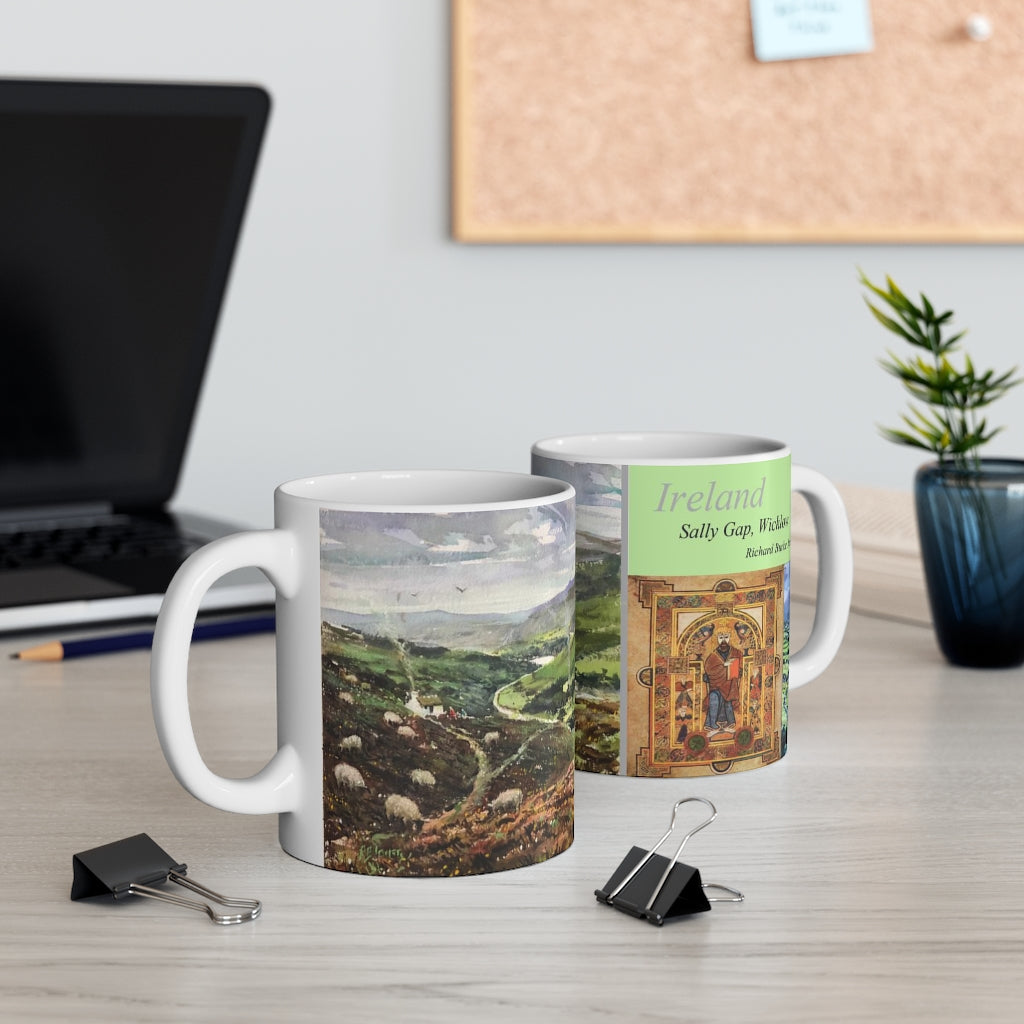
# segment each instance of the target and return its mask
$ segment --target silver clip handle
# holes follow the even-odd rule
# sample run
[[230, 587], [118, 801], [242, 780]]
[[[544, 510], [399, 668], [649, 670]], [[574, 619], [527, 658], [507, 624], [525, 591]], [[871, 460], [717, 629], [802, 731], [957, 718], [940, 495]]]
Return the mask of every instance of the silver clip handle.
[[130, 883], [126, 890], [127, 894], [147, 897], [206, 913], [212, 922], [221, 925], [231, 925], [257, 919], [262, 910], [262, 903], [256, 900], [223, 896], [185, 876], [172, 870], [168, 875], [168, 879], [202, 896], [223, 907], [245, 908], [245, 913], [219, 914], [208, 903], [136, 883]]
[[730, 894], [729, 896], [706, 896], [709, 903], [718, 902], [743, 902], [745, 898], [742, 892], [728, 886], [718, 883], [703, 883], [702, 887], [706, 894], [710, 890], [718, 890], [726, 892]]
[[[717, 810], [710, 801], [700, 797], [689, 797], [679, 801], [674, 805], [670, 828], [658, 845], [668, 839], [674, 829], [677, 810], [682, 804], [693, 801], [704, 803], [711, 811], [711, 816], [686, 833], [665, 869], [644, 910], [650, 911], [661, 892], [672, 870], [675, 866], [687, 841], [698, 832], [712, 823], [717, 816]], [[656, 850], [657, 846], [650, 853], [652, 854]]]

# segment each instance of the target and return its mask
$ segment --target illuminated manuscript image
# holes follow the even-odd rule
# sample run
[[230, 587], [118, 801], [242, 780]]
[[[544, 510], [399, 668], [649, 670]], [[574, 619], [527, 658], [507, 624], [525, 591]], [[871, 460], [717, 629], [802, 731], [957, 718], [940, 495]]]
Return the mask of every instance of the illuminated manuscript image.
[[698, 776], [745, 770], [775, 761], [785, 753], [786, 743], [789, 628], [789, 565], [724, 577], [629, 577], [628, 639], [629, 647], [627, 770], [630, 775], [665, 777]]

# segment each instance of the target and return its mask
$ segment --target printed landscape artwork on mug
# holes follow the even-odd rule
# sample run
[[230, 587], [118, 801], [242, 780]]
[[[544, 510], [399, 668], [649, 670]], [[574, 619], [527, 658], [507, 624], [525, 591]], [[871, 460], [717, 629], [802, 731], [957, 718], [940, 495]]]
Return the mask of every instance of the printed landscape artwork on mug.
[[622, 467], [617, 465], [550, 459], [534, 454], [534, 472], [564, 480], [576, 489], [576, 518], [577, 528], [575, 672], [576, 700], [575, 758], [578, 769], [617, 775], [620, 764], [620, 665], [621, 657], [620, 598], [622, 510]]
[[328, 868], [380, 875], [460, 875], [502, 870], [541, 861], [568, 849], [573, 837], [573, 634], [574, 517], [572, 501], [531, 508], [447, 514], [321, 510], [321, 624], [323, 746], [324, 863]]

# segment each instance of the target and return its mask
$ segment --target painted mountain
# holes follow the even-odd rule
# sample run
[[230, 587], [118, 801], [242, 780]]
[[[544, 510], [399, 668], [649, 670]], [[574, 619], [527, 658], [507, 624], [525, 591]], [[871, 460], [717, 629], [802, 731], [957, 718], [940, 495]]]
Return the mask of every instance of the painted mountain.
[[574, 527], [571, 503], [526, 508], [452, 514], [321, 512], [324, 861], [327, 867], [372, 874], [449, 875], [495, 871], [543, 860], [568, 848], [573, 837], [573, 695], [572, 676]]

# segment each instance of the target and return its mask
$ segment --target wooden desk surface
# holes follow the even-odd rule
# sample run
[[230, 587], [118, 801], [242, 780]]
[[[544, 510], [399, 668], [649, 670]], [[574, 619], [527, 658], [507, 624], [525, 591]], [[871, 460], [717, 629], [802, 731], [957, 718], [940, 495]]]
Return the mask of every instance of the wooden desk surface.
[[[694, 782], [577, 776], [576, 842], [568, 852], [542, 865], [489, 876], [444, 880], [380, 879], [335, 873], [298, 862], [278, 849], [275, 818], [234, 815], [204, 807], [179, 788], [163, 761], [150, 716], [146, 651], [48, 665], [6, 660], [25, 640], [0, 639], [0, 785], [3, 915], [0, 925], [0, 1021], [620, 1021], [1018, 1021], [1024, 1009], [1024, 672], [961, 671], [943, 664], [928, 629], [854, 615], [842, 653], [824, 677], [791, 695], [790, 750], [783, 762], [762, 770]], [[274, 746], [273, 638], [264, 636], [199, 645], [192, 652], [191, 691], [201, 748], [216, 771], [243, 776], [260, 767]], [[685, 857], [704, 877], [740, 888], [747, 899], [657, 928], [600, 905], [592, 896], [632, 845], [650, 846], [665, 831], [673, 802], [690, 794], [714, 800], [720, 818], [688, 843]], [[144, 830], [215, 891], [263, 899], [264, 915], [251, 924], [219, 928], [199, 914], [146, 899], [70, 902], [73, 853]]]

